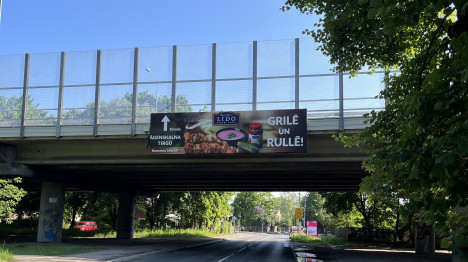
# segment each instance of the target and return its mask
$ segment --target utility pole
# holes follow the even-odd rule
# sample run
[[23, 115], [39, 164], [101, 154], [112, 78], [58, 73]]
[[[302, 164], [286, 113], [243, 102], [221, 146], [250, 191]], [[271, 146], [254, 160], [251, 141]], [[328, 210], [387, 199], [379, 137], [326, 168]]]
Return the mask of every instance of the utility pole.
[[[299, 205], [298, 203], [300, 209], [301, 207], [301, 192], [299, 192]], [[299, 222], [301, 221], [298, 219], [298, 229], [301, 229], [301, 226]]]
[[306, 212], [307, 202], [307, 198], [305, 198], [304, 210], [303, 219], [303, 224], [307, 231], [306, 218]]

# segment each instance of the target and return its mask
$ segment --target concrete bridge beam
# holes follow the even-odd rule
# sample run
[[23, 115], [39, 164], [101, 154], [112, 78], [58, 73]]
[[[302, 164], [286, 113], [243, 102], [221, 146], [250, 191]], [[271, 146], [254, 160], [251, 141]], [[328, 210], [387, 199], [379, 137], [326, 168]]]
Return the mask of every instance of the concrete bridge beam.
[[64, 208], [65, 198], [65, 189], [63, 184], [55, 183], [47, 183], [42, 183], [40, 203], [40, 211], [38, 228], [37, 235], [37, 242], [61, 243], [62, 239], [62, 229]]

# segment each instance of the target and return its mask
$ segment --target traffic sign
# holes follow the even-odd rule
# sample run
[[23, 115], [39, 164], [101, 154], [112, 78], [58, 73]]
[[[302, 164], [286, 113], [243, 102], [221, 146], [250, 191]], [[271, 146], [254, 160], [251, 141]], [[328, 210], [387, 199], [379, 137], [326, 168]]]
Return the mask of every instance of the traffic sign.
[[303, 209], [301, 208], [296, 208], [295, 211], [295, 219], [302, 219]]

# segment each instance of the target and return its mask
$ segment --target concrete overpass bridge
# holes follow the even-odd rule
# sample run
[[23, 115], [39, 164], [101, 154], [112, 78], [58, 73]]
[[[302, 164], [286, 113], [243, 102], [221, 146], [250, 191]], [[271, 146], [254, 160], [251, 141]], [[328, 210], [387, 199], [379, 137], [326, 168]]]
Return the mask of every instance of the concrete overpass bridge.
[[[119, 238], [131, 238], [133, 234], [134, 199], [136, 195], [149, 195], [163, 191], [355, 191], [365, 174], [360, 165], [366, 155], [354, 149], [346, 149], [330, 137], [334, 134], [358, 132], [363, 129], [363, 113], [383, 109], [383, 101], [375, 97], [384, 86], [382, 82], [385, 71], [370, 75], [364, 73], [351, 80], [345, 74], [330, 73], [329, 61], [315, 51], [315, 43], [306, 38], [280, 41], [227, 44], [213, 44], [204, 46], [170, 47], [60, 53], [13, 56], [0, 56], [0, 98], [5, 106], [0, 108], [0, 178], [23, 176], [23, 186], [29, 190], [42, 190], [41, 213], [52, 210], [58, 214], [63, 210], [63, 191], [68, 190], [95, 190], [120, 193]], [[301, 108], [307, 110], [307, 153], [212, 155], [156, 155], [147, 152], [151, 113], [199, 111], [250, 111]], [[58, 236], [62, 233], [56, 224], [43, 229], [39, 222], [38, 242], [60, 242], [46, 233], [51, 230]]]
[[[206, 190], [225, 191], [352, 191], [357, 190], [361, 179], [365, 174], [361, 167], [361, 162], [367, 156], [353, 149], [346, 149], [339, 143], [332, 139], [332, 134], [338, 134], [339, 130], [313, 130], [315, 124], [338, 123], [334, 120], [310, 120], [309, 124], [307, 153], [212, 155], [158, 155], [150, 154], [147, 149], [148, 135], [144, 132], [135, 135], [125, 134], [126, 126], [113, 127], [112, 135], [94, 136], [90, 135], [63, 137], [47, 136], [24, 138], [3, 138], [0, 147], [3, 153], [3, 162], [0, 169], [2, 176], [22, 176], [24, 180], [24, 187], [30, 190], [40, 190], [40, 182], [52, 182], [63, 183], [67, 190], [94, 190], [112, 192], [132, 191], [147, 195], [162, 191], [202, 191]], [[363, 119], [352, 118], [345, 121], [356, 128]], [[141, 129], [149, 129], [149, 124]], [[354, 128], [348, 132], [358, 132]]]

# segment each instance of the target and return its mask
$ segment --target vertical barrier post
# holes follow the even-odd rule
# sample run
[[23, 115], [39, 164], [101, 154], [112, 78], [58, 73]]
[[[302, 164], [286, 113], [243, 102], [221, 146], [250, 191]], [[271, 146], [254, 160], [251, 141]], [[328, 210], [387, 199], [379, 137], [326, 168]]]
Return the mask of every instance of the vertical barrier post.
[[94, 117], [93, 135], [98, 137], [98, 120], [100, 113], [100, 92], [101, 72], [101, 64], [102, 54], [101, 50], [97, 50], [96, 71], [95, 93]]
[[61, 129], [63, 114], [63, 105], [64, 85], [65, 64], [65, 60], [66, 56], [65, 52], [61, 52], [60, 73], [59, 80], [59, 84], [58, 105], [57, 119], [56, 128], [56, 136], [57, 138], [61, 136]]
[[137, 112], [138, 106], [137, 108], [138, 82], [138, 75], [139, 53], [139, 49], [135, 46], [134, 53], [134, 60], [133, 81], [133, 86], [132, 105], [132, 109], [131, 130], [131, 136], [135, 136], [136, 134], [136, 118]]
[[257, 65], [258, 60], [257, 53], [257, 41], [253, 41], [253, 81], [252, 85], [253, 89], [252, 104], [252, 109], [253, 111], [257, 110]]
[[177, 70], [177, 46], [175, 45], [173, 45], [173, 51], [172, 70], [172, 84], [171, 103], [171, 112], [174, 113], [176, 112], [176, 90]]
[[295, 41], [295, 109], [299, 109], [299, 98], [300, 100], [299, 93], [299, 38], [296, 38]]
[[27, 52], [25, 55], [24, 73], [23, 86], [22, 107], [21, 116], [20, 137], [20, 138], [24, 138], [24, 134], [25, 124], [27, 116], [28, 104], [28, 94], [29, 76], [30, 60], [30, 56]]
[[212, 46], [212, 81], [211, 79], [212, 84], [211, 89], [211, 110], [212, 112], [216, 111], [216, 76], [217, 70], [216, 72], [217, 53], [217, 47], [216, 43], [213, 43]]
[[339, 131], [344, 131], [344, 102], [343, 81], [343, 73], [339, 73]]

